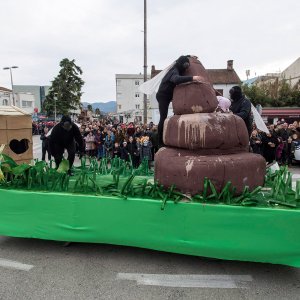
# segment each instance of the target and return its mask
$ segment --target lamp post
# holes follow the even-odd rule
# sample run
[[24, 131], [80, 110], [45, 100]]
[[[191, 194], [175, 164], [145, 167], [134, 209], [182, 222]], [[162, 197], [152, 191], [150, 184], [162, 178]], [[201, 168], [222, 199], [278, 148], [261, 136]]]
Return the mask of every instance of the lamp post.
[[15, 69], [19, 67], [17, 66], [13, 66], [9, 67], [4, 67], [3, 70], [10, 70], [11, 83], [12, 91], [13, 104], [15, 107], [15, 100], [13, 88], [13, 80], [12, 73], [12, 69]]

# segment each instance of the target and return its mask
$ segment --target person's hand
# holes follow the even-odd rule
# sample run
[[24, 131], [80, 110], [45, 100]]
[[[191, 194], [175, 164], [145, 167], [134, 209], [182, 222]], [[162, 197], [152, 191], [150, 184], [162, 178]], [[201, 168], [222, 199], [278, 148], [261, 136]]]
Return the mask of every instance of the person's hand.
[[193, 76], [193, 81], [200, 82], [204, 82], [204, 78], [201, 76]]

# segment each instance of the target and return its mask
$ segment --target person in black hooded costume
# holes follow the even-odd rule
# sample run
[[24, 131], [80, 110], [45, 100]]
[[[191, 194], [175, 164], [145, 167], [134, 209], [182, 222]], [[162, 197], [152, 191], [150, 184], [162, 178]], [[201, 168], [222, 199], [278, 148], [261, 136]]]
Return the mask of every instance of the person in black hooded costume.
[[76, 147], [75, 140], [79, 146], [79, 150], [82, 154], [84, 147], [84, 143], [79, 129], [77, 125], [72, 122], [70, 116], [63, 116], [61, 120], [52, 130], [49, 141], [50, 151], [55, 160], [56, 166], [57, 169], [62, 160], [64, 151], [66, 149], [68, 153], [69, 169], [68, 174], [72, 175], [71, 169], [75, 159]]
[[252, 124], [253, 120], [251, 112], [251, 104], [250, 100], [245, 97], [242, 92], [241, 87], [237, 86], [235, 86], [230, 89], [229, 94], [230, 92], [230, 98], [233, 100], [229, 109], [236, 115], [240, 117], [244, 120], [245, 123], [250, 137], [252, 130]]
[[164, 146], [163, 139], [163, 128], [165, 119], [167, 118], [169, 105], [172, 100], [173, 96], [173, 92], [176, 85], [188, 82], [195, 81], [200, 81], [204, 79], [200, 76], [183, 76], [184, 71], [190, 66], [189, 60], [189, 56], [181, 56], [176, 60], [175, 64], [167, 73], [163, 78], [160, 84], [156, 97], [159, 105], [160, 119], [158, 126], [158, 137], [159, 147]]

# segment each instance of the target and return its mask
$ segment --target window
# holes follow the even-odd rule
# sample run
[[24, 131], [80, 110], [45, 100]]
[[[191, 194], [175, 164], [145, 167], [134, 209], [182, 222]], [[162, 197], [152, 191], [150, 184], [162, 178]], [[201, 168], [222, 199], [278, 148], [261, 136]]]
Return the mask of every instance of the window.
[[135, 85], [139, 85], [139, 81], [137, 79], [135, 82]]
[[135, 93], [135, 96], [136, 98], [141, 96], [140, 95], [139, 93]]
[[140, 109], [140, 105], [138, 104], [135, 105], [136, 109]]
[[6, 99], [3, 100], [3, 105], [6, 106], [8, 105], [8, 100]]
[[223, 89], [216, 89], [217, 92], [221, 94], [222, 97], [223, 95]]
[[118, 105], [118, 109], [121, 110], [121, 105]]
[[117, 97], [121, 97], [122, 93], [118, 92], [117, 93]]
[[32, 101], [26, 101], [22, 100], [22, 108], [28, 108], [32, 107]]

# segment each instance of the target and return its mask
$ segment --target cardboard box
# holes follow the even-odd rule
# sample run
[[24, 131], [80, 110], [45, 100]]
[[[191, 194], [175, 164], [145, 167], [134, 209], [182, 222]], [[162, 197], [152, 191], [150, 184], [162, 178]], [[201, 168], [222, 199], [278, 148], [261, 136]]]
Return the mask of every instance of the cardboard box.
[[0, 109], [0, 144], [4, 144], [6, 145], [3, 152], [4, 154], [8, 155], [18, 163], [30, 163], [33, 158], [32, 126], [32, 119], [30, 115], [18, 108], [13, 106], [2, 106]]

